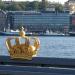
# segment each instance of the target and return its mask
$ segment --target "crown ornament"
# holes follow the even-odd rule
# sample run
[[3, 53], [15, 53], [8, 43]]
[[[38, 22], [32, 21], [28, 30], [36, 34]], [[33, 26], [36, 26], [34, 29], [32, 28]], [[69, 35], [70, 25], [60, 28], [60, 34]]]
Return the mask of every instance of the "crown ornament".
[[[14, 37], [10, 38], [10, 37], [6, 39], [6, 46], [10, 55], [11, 59], [19, 58], [20, 59], [25, 59], [30, 60], [35, 56], [37, 55], [37, 52], [40, 46], [40, 42], [38, 38], [34, 37], [33, 38], [26, 36], [24, 31], [23, 28], [22, 28], [20, 32], [19, 31], [20, 37]], [[20, 40], [22, 40], [23, 38], [24, 42], [25, 43], [21, 43]], [[12, 40], [16, 41], [14, 42], [16, 43], [12, 45]], [[33, 42], [32, 43], [34, 44], [31, 44], [31, 42], [32, 40]]]

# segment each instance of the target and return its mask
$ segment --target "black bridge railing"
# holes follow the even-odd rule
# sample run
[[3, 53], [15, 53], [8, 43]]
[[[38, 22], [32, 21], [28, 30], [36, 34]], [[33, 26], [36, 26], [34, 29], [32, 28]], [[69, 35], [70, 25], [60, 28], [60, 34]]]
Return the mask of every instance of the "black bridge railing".
[[10, 59], [10, 57], [8, 56], [0, 56], [0, 75], [2, 74], [3, 75], [22, 75], [20, 74], [25, 75], [42, 75], [40, 74], [47, 75], [75, 75], [75, 59], [63, 58], [55, 58], [41, 57], [35, 57], [31, 60], [23, 60], [19, 59], [15, 60]]

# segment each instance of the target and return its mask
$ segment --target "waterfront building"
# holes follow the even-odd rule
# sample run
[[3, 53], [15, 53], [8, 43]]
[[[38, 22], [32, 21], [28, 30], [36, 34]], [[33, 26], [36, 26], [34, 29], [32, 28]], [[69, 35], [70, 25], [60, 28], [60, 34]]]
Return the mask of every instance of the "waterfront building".
[[12, 0], [10, 1], [3, 1], [6, 6], [9, 5], [13, 4], [12, 3]]
[[40, 11], [46, 11], [47, 5], [46, 4], [47, 0], [42, 0], [42, 10]]
[[75, 13], [71, 15], [70, 20], [70, 32], [75, 32]]
[[67, 32], [68, 32], [69, 27], [70, 23], [70, 17], [69, 12], [64, 11], [60, 12], [50, 11], [41, 12], [33, 11], [10, 11], [7, 13], [9, 22], [11, 26], [10, 25], [11, 29], [16, 29], [20, 27], [20, 25], [21, 25], [27, 29], [28, 31], [33, 32], [46, 32], [46, 30], [53, 31], [54, 32], [58, 31], [56, 32], [64, 32], [62, 33]]
[[4, 29], [5, 29], [7, 25], [6, 21], [7, 19], [6, 12], [4, 12], [4, 11], [0, 9], [0, 31], [4, 31]]
[[75, 0], [67, 0], [69, 1], [65, 2], [65, 6], [66, 10], [69, 10], [72, 15], [75, 11]]

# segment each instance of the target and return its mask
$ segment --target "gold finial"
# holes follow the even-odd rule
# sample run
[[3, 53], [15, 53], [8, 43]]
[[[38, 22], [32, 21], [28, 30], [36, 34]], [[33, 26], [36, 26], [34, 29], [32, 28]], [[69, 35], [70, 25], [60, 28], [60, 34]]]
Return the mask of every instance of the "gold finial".
[[24, 27], [22, 26], [20, 31], [19, 34], [21, 37], [25, 37], [25, 34]]

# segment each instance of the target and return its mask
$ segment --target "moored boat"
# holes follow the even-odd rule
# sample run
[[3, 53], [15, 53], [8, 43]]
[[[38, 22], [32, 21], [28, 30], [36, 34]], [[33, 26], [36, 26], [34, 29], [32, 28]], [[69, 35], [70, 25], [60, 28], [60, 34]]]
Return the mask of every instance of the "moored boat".
[[[19, 32], [0, 32], [0, 36], [19, 36]], [[26, 32], [26, 35], [30, 36], [31, 34], [32, 36], [32, 33]]]
[[75, 36], [75, 32], [69, 32], [70, 37], [71, 36]]

